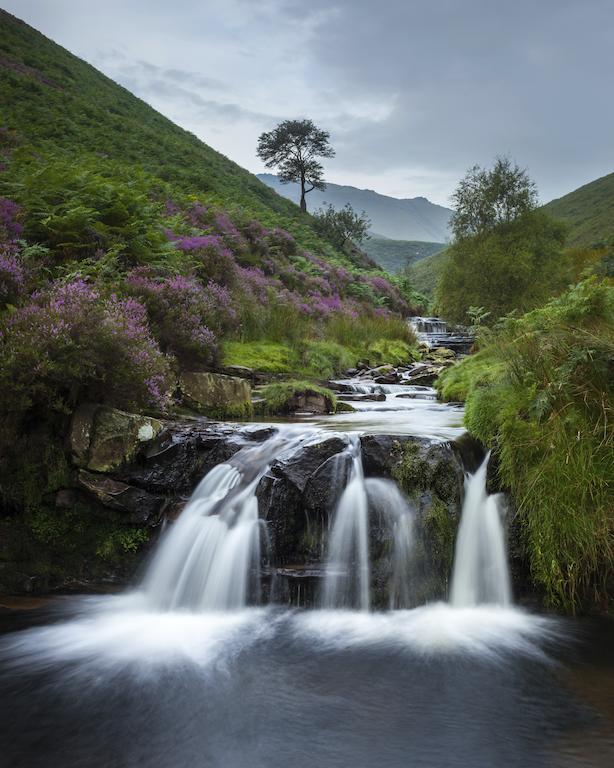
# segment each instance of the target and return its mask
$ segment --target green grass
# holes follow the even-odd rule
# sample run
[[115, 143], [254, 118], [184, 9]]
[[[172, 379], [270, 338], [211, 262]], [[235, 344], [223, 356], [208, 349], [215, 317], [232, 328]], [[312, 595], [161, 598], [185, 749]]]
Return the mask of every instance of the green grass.
[[543, 209], [550, 215], [565, 222], [569, 228], [568, 242], [569, 246], [589, 247], [606, 242], [614, 238], [614, 173], [610, 173], [579, 188], [568, 194], [545, 205]]
[[416, 291], [417, 291], [432, 300], [434, 296], [437, 284], [441, 270], [446, 260], [447, 251], [443, 250], [424, 258], [410, 265], [405, 272]]
[[600, 282], [593, 278], [577, 285], [542, 308], [517, 319], [507, 319], [475, 358], [468, 358], [442, 376], [440, 386], [443, 396], [466, 399], [465, 421], [470, 432], [497, 453], [500, 483], [511, 491], [521, 525], [521, 536], [535, 583], [542, 588], [549, 603], [572, 612], [581, 608], [606, 605], [614, 571], [614, 499], [611, 488], [614, 448], [611, 395], [614, 378], [614, 288], [606, 281]]
[[306, 380], [291, 380], [289, 381], [271, 383], [259, 389], [257, 393], [259, 397], [263, 398], [263, 402], [257, 405], [258, 412], [265, 415], [283, 415], [291, 411], [291, 402], [297, 394], [305, 393], [317, 395], [321, 395], [330, 401], [332, 412], [336, 407], [336, 395], [330, 390]]

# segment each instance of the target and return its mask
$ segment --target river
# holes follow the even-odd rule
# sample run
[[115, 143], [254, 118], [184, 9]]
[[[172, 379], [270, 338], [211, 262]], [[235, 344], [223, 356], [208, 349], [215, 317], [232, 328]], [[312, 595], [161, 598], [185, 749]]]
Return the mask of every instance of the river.
[[[503, 520], [504, 504], [486, 492], [486, 463], [467, 477], [450, 599], [415, 606], [398, 591], [408, 577], [414, 539], [414, 511], [391, 480], [364, 478], [358, 437], [362, 432], [408, 434], [443, 442], [462, 435], [462, 407], [438, 404], [431, 389], [384, 386], [385, 401], [352, 403], [359, 411], [335, 416], [296, 418], [260, 445], [243, 449], [230, 461], [210, 471], [177, 521], [168, 529], [133, 589], [114, 595], [8, 599], [0, 604], [0, 720], [4, 732], [0, 765], [54, 768], [194, 768], [198, 766], [217, 768], [399, 768], [403, 766], [492, 768], [607, 767], [614, 765], [614, 624], [608, 619], [563, 619], [515, 607], [510, 591]], [[321, 432], [347, 433], [348, 476], [328, 534], [325, 583], [320, 604], [309, 610], [267, 603], [260, 593], [263, 524], [258, 515], [256, 486], [274, 457], [304, 444]], [[371, 610], [368, 517], [374, 504], [392, 540], [390, 600], [397, 610]]]

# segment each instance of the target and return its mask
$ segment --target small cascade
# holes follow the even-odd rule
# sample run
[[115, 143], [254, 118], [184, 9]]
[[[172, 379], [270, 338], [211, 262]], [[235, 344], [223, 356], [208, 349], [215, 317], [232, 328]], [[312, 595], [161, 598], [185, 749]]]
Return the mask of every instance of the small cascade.
[[325, 608], [357, 608], [364, 611], [370, 610], [370, 582], [368, 500], [364, 477], [359, 439], [355, 436], [351, 441], [349, 449], [352, 459], [350, 478], [339, 500], [329, 541], [323, 604]]
[[146, 597], [153, 608], [165, 610], [186, 609], [196, 611], [243, 609], [250, 601], [258, 603], [260, 583], [260, 559], [261, 537], [266, 530], [258, 516], [257, 486], [273, 457], [281, 451], [291, 448], [307, 436], [303, 429], [300, 435], [288, 431], [277, 433], [263, 444], [244, 448], [237, 453], [230, 462], [217, 465], [201, 481], [183, 512], [164, 538], [144, 578], [143, 587]]
[[411, 607], [412, 572], [415, 536], [415, 511], [392, 480], [377, 478], [370, 478], [365, 481], [370, 510], [379, 515], [382, 524], [388, 531], [390, 544], [389, 561], [390, 573], [388, 583], [388, 606], [390, 610]]
[[408, 318], [408, 323], [415, 333], [418, 340], [432, 350], [443, 347], [451, 349], [460, 354], [467, 354], [473, 345], [474, 337], [470, 330], [459, 326], [451, 331], [448, 330], [447, 323], [438, 317], [421, 317], [417, 316]]
[[503, 522], [502, 494], [488, 495], [486, 488], [487, 467], [490, 455], [489, 452], [475, 474], [467, 476], [465, 483], [465, 496], [457, 539], [451, 590], [451, 604], [457, 608], [482, 604], [494, 604], [504, 606], [511, 604], [511, 590]]
[[414, 539], [414, 513], [394, 482], [384, 479], [364, 478], [359, 439], [355, 438], [348, 449], [352, 458], [352, 467], [349, 480], [338, 503], [329, 539], [327, 563], [322, 607], [329, 609], [350, 608], [368, 611], [371, 603], [372, 571], [371, 558], [379, 559], [378, 554], [370, 551], [370, 521], [374, 515], [378, 516], [378, 529], [385, 532], [386, 548], [386, 581], [390, 608], [409, 607], [410, 600], [411, 569]]
[[444, 321], [437, 317], [426, 317], [417, 316], [409, 318], [409, 323], [416, 333], [427, 334], [441, 334], [446, 333], [447, 327], [445, 321]]

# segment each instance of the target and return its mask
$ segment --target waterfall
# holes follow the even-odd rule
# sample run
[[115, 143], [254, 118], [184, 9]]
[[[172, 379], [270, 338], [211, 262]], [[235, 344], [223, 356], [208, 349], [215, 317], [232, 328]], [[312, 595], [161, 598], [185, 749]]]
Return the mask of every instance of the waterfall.
[[324, 587], [324, 608], [352, 607], [367, 611], [370, 604], [370, 575], [368, 529], [368, 502], [361, 456], [360, 441], [353, 437], [349, 449], [352, 459], [350, 479], [339, 500], [330, 537]]
[[379, 515], [380, 527], [386, 532], [389, 543], [388, 574], [388, 600], [390, 608], [407, 607], [409, 603], [410, 569], [413, 555], [414, 533], [414, 513], [394, 482], [384, 479], [364, 478], [359, 438], [354, 438], [348, 449], [352, 458], [352, 466], [349, 481], [341, 496], [335, 514], [329, 540], [323, 600], [323, 607], [330, 609], [339, 608], [352, 608], [367, 612], [370, 606], [371, 574], [370, 529], [370, 514]]
[[260, 581], [260, 544], [265, 526], [259, 519], [256, 489], [271, 460], [276, 454], [297, 444], [309, 434], [301, 429], [300, 434], [288, 430], [274, 435], [263, 444], [242, 448], [230, 462], [217, 465], [204, 478], [196, 489], [186, 507], [163, 539], [143, 581], [144, 592], [152, 608], [168, 610], [182, 609], [197, 610], [233, 610], [243, 608], [251, 600], [258, 600]]
[[488, 604], [508, 605], [511, 601], [511, 590], [507, 559], [501, 494], [488, 495], [486, 488], [486, 475], [490, 454], [489, 452], [475, 474], [468, 476], [465, 482], [465, 496], [457, 539], [451, 590], [451, 604], [458, 607]]

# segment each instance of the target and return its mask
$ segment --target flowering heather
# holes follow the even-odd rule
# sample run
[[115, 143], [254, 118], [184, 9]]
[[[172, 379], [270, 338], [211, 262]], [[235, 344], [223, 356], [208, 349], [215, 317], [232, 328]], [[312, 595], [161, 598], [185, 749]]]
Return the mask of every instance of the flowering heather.
[[48, 409], [72, 408], [79, 399], [89, 397], [110, 402], [121, 407], [165, 406], [171, 385], [169, 364], [150, 332], [145, 306], [134, 299], [105, 298], [92, 286], [81, 279], [64, 284], [54, 283], [47, 290], [34, 293], [30, 302], [5, 317], [0, 336], [0, 385], [9, 395], [4, 407], [22, 412], [38, 406]]
[[21, 235], [23, 231], [23, 227], [17, 220], [21, 210], [19, 206], [14, 202], [6, 198], [0, 198], [0, 241], [7, 241], [11, 242], [17, 240]]
[[218, 351], [216, 335], [232, 328], [236, 321], [236, 312], [232, 304], [232, 297], [228, 289], [211, 280], [205, 287], [195, 277], [175, 276], [157, 280], [147, 270], [137, 269], [130, 273], [126, 280], [128, 287], [145, 302], [152, 325], [163, 349], [173, 353], [184, 365], [213, 365], [217, 359]]
[[217, 213], [214, 217], [214, 227], [217, 233], [229, 240], [232, 244], [241, 245], [244, 243], [244, 239], [239, 230], [227, 215], [223, 213]]
[[24, 267], [19, 258], [15, 249], [9, 246], [4, 246], [0, 245], [0, 304], [13, 303], [21, 296], [25, 293], [26, 285], [26, 273]]
[[269, 232], [268, 237], [270, 244], [279, 248], [283, 254], [288, 255], [294, 254], [297, 248], [295, 238], [283, 228], [277, 227]]

